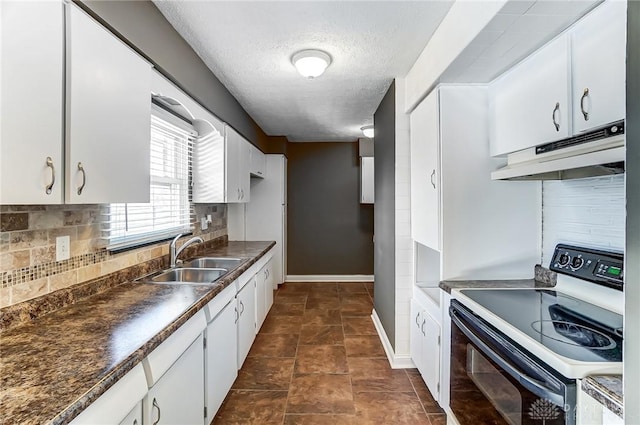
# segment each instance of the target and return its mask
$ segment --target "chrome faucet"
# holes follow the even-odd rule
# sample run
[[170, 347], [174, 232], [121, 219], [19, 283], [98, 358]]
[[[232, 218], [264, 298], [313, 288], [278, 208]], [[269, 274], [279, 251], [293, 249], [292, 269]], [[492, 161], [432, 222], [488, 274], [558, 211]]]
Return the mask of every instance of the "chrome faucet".
[[176, 244], [179, 238], [183, 236], [183, 234], [178, 234], [172, 241], [170, 244], [170, 267], [173, 268], [175, 267], [177, 262], [177, 258], [181, 252], [185, 249], [190, 245], [196, 243], [202, 243], [205, 241], [200, 237], [194, 237], [186, 241], [180, 248], [176, 249]]

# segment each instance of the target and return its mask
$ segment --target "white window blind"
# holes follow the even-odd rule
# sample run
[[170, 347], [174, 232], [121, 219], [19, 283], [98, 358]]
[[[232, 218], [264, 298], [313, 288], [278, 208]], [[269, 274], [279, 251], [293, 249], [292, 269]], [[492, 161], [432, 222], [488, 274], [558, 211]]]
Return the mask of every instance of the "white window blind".
[[154, 106], [151, 121], [150, 188], [150, 203], [118, 203], [109, 205], [105, 231], [108, 250], [119, 250], [169, 238], [177, 234], [191, 231], [193, 213], [190, 200], [191, 195], [190, 186], [191, 164], [193, 142], [196, 132], [188, 123]]

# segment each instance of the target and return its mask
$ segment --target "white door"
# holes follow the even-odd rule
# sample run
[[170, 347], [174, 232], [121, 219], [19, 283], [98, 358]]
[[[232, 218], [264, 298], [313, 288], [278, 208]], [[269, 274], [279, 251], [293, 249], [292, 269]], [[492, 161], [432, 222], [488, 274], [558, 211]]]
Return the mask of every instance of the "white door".
[[423, 366], [420, 372], [429, 390], [436, 401], [439, 401], [439, 396], [440, 356], [440, 326], [426, 311], [422, 311], [422, 315], [421, 332], [423, 336], [422, 358]]
[[411, 301], [411, 306], [410, 310], [411, 314], [410, 347], [411, 358], [421, 374], [424, 367], [423, 362], [422, 350], [423, 344], [423, 334], [421, 333], [422, 315], [422, 308], [413, 298]]
[[491, 155], [495, 156], [520, 150], [563, 138], [570, 135], [569, 86], [569, 42], [566, 33], [545, 46], [490, 85], [490, 117]]
[[145, 400], [145, 424], [162, 424], [202, 425], [204, 421], [204, 359], [203, 338], [201, 334], [178, 359], [171, 367], [155, 384], [149, 391]]
[[66, 160], [66, 201], [72, 203], [148, 202], [150, 197], [149, 184], [150, 152], [151, 68], [149, 64], [76, 6], [70, 3], [67, 7], [67, 48], [66, 103], [67, 109]]
[[206, 355], [205, 359], [206, 381], [206, 398], [207, 416], [204, 424], [210, 424], [226, 396], [237, 376], [237, 354], [236, 305], [234, 299], [216, 316], [206, 329]]
[[63, 134], [64, 10], [63, 1], [42, 2], [0, 1], [1, 74], [0, 107], [1, 114], [0, 143], [0, 204], [59, 204], [63, 202]]
[[626, 34], [626, 1], [608, 1], [603, 3], [577, 24], [571, 32], [572, 51], [572, 80], [574, 133], [580, 132], [625, 118]]
[[410, 116], [411, 170], [411, 210], [412, 238], [416, 241], [435, 250], [439, 250], [440, 194], [439, 118], [438, 92], [434, 91], [417, 106]]
[[120, 422], [120, 425], [143, 425], [142, 418], [143, 414], [142, 413], [142, 402], [138, 402], [128, 415]]
[[237, 295], [237, 306], [239, 315], [237, 328], [238, 334], [238, 360], [237, 365], [239, 370], [243, 363], [249, 352], [252, 344], [255, 338], [256, 331], [255, 312], [256, 293], [254, 284], [256, 278], [252, 278]]

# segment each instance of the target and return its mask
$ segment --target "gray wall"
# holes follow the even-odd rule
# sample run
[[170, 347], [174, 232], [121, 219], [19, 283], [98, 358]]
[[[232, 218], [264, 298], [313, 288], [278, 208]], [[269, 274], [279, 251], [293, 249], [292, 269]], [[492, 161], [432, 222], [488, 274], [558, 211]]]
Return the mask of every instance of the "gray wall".
[[640, 2], [630, 0], [628, 4], [627, 45], [626, 133], [626, 186], [627, 208], [625, 286], [624, 363], [624, 407], [625, 423], [632, 424], [640, 423], [640, 386], [640, 338], [638, 330], [640, 326]]
[[375, 223], [374, 230], [375, 236], [374, 259], [375, 280], [374, 293], [374, 306], [390, 342], [395, 350], [395, 81], [387, 92], [374, 115], [375, 137], [374, 141], [375, 157], [375, 205], [374, 209]]
[[360, 205], [359, 200], [359, 160], [357, 150], [357, 143], [288, 143], [288, 275], [356, 274], [373, 275], [373, 209], [371, 205]]
[[237, 101], [164, 17], [150, 0], [124, 1], [84, 0], [76, 2], [132, 46], [155, 65], [157, 69], [179, 86], [211, 112], [231, 126], [264, 151], [269, 150], [268, 138]]

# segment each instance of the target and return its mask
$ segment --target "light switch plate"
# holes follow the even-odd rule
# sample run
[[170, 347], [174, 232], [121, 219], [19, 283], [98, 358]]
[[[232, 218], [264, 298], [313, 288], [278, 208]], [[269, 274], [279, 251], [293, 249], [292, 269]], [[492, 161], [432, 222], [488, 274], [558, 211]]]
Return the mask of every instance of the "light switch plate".
[[208, 229], [208, 223], [207, 218], [203, 216], [201, 219], [201, 230], [204, 230]]
[[66, 260], [70, 258], [70, 236], [62, 236], [56, 238], [56, 261], [61, 261]]

